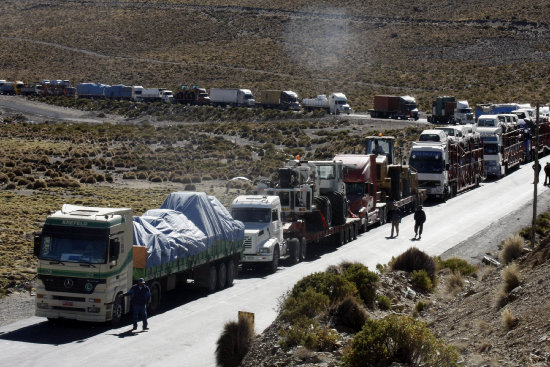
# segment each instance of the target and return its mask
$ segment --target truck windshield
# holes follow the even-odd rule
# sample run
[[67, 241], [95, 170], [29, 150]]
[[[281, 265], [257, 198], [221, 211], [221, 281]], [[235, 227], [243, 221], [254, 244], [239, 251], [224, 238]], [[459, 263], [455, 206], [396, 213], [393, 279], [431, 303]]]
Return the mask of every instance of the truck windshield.
[[269, 223], [271, 220], [271, 208], [252, 208], [248, 207], [246, 208], [232, 208], [232, 215], [234, 219], [247, 223], [253, 222], [258, 223]]
[[440, 173], [444, 171], [444, 163], [441, 156], [441, 152], [433, 151], [412, 151], [409, 162], [410, 166], [414, 168], [418, 173]]
[[108, 234], [86, 233], [90, 230], [79, 228], [79, 231], [65, 231], [61, 230], [57, 231], [46, 230], [43, 232], [39, 258], [45, 260], [53, 260], [65, 262], [83, 262], [95, 264], [102, 264], [106, 263], [108, 243], [109, 241]]
[[496, 121], [493, 119], [482, 119], [480, 118], [477, 123], [477, 126], [480, 127], [495, 127], [496, 125]]
[[365, 183], [357, 183], [353, 182], [355, 183], [346, 183], [346, 193], [350, 195], [357, 195], [361, 196], [365, 194]]
[[335, 172], [335, 166], [323, 166], [319, 165], [321, 166], [317, 166], [318, 174], [320, 179], [333, 179], [336, 177]]
[[498, 144], [494, 143], [485, 143], [484, 146], [484, 154], [487, 155], [494, 155], [498, 154], [499, 150], [498, 148]]

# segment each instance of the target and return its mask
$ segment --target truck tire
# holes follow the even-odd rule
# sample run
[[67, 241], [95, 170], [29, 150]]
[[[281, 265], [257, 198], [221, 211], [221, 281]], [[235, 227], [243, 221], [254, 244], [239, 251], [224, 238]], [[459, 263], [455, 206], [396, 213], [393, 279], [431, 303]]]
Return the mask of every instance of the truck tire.
[[117, 294], [117, 295], [113, 304], [112, 311], [111, 325], [114, 326], [118, 326], [121, 322], [124, 315], [125, 305], [124, 301], [124, 297], [121, 293]]
[[290, 264], [293, 265], [299, 262], [300, 260], [300, 242], [297, 238], [293, 238], [288, 241], [289, 254], [289, 258], [288, 259]]
[[330, 201], [332, 209], [332, 224], [337, 225], [341, 225], [345, 223], [347, 218], [347, 199], [344, 193], [338, 192], [333, 192], [326, 195]]
[[157, 312], [160, 306], [161, 299], [160, 284], [156, 282], [154, 282], [150, 287], [151, 296], [151, 300], [148, 306], [148, 313], [155, 314], [153, 313]]
[[332, 212], [331, 203], [329, 199], [325, 196], [319, 196], [318, 199], [318, 204], [319, 204], [318, 208], [319, 210], [322, 214], [325, 220], [325, 223], [327, 227], [331, 225], [332, 225]]
[[217, 285], [217, 272], [216, 267], [215, 265], [211, 265], [208, 270], [207, 278], [206, 289], [208, 293], [211, 293], [215, 292]]
[[275, 273], [278, 269], [280, 253], [279, 248], [277, 245], [274, 249], [273, 256], [273, 258], [270, 264], [269, 265], [269, 269], [270, 273]]
[[300, 241], [300, 261], [304, 261], [307, 257], [307, 241], [305, 237], [302, 237]]
[[223, 289], [226, 287], [227, 275], [227, 270], [226, 265], [224, 262], [220, 262], [217, 266], [217, 284], [216, 288], [219, 290]]
[[226, 266], [227, 270], [226, 283], [226, 287], [231, 287], [233, 284], [235, 277], [236, 272], [236, 268], [235, 263], [233, 259], [229, 259]]

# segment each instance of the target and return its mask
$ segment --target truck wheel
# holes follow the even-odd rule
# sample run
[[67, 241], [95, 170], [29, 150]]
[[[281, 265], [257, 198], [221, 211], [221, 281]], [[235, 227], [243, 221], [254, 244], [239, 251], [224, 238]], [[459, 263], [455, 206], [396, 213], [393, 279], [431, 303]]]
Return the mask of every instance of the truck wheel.
[[330, 226], [332, 223], [332, 211], [330, 199], [325, 196], [320, 196], [319, 199], [320, 208], [319, 209], [324, 217], [326, 226]]
[[347, 218], [347, 200], [345, 194], [338, 192], [332, 192], [327, 195], [328, 198], [332, 207], [332, 224], [336, 225], [340, 225], [345, 223]]
[[112, 315], [111, 324], [112, 326], [116, 326], [120, 324], [122, 320], [124, 313], [124, 297], [122, 294], [118, 294], [112, 307]]
[[208, 293], [212, 293], [215, 292], [217, 285], [217, 272], [216, 267], [215, 265], [211, 265], [208, 270], [207, 288], [206, 289]]
[[160, 305], [160, 296], [161, 298], [160, 291], [160, 287], [159, 283], [154, 282], [150, 289], [151, 293], [151, 302], [149, 303], [148, 312], [149, 312], [153, 314], [159, 309]]
[[226, 269], [227, 267], [226, 285], [227, 287], [231, 287], [233, 284], [236, 272], [235, 263], [233, 259], [229, 259], [227, 262]]
[[221, 289], [225, 288], [227, 279], [227, 270], [226, 265], [224, 262], [220, 262], [217, 266], [217, 289]]
[[300, 243], [300, 261], [304, 261], [306, 259], [307, 255], [307, 241], [305, 237], [302, 237]]
[[297, 238], [293, 238], [288, 241], [289, 251], [289, 262], [292, 266], [293, 265], [299, 262], [300, 258], [300, 242]]
[[279, 263], [279, 259], [280, 255], [279, 248], [277, 245], [274, 249], [272, 261], [271, 261], [269, 269], [271, 273], [275, 273], [277, 271]]

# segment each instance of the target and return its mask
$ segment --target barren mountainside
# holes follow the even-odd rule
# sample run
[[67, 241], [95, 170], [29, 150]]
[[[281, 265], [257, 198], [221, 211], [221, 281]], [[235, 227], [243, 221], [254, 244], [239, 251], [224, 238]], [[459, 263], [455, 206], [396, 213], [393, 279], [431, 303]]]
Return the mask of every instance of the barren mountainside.
[[549, 95], [550, 25], [548, 21], [549, 3], [541, 0], [440, 2], [432, 1], [394, 1], [389, 5], [382, 1], [279, 1], [137, 1], [91, 0], [85, 1], [7, 0], [0, 3], [0, 14], [4, 20], [0, 25], [0, 79], [15, 79], [30, 82], [42, 79], [70, 79], [74, 84], [85, 81], [160, 86], [176, 89], [183, 84], [210, 87], [238, 86], [253, 89], [289, 89], [297, 91], [302, 98], [339, 90], [346, 93], [355, 109], [364, 111], [371, 106], [373, 94], [414, 94], [426, 110], [436, 95], [454, 95], [474, 102], [547, 102]]

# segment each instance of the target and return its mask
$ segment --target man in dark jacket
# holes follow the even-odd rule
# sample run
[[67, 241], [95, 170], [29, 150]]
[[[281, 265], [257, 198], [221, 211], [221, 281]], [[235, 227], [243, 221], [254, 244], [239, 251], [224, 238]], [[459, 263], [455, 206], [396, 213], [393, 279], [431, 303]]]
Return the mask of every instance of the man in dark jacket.
[[391, 221], [392, 226], [391, 229], [391, 237], [389, 238], [393, 238], [394, 228], [396, 231], [396, 237], [398, 237], [399, 231], [399, 224], [401, 220], [401, 212], [398, 206], [394, 203], [393, 205], [393, 209], [389, 212], [389, 217]]
[[544, 186], [545, 185], [550, 185], [550, 162], [547, 162], [544, 168], [545, 176]]
[[423, 210], [421, 205], [420, 204], [414, 214], [415, 227], [414, 225], [415, 236], [414, 238], [416, 239], [418, 234], [418, 240], [420, 240], [423, 229], [423, 225], [426, 220], [426, 215], [424, 211]]
[[124, 294], [126, 296], [132, 296], [133, 320], [133, 330], [137, 330], [137, 324], [140, 316], [142, 317], [143, 325], [143, 330], [147, 330], [148, 326], [146, 306], [150, 302], [151, 298], [151, 293], [149, 287], [145, 283], [144, 279], [140, 278], [137, 283], [129, 291]]

